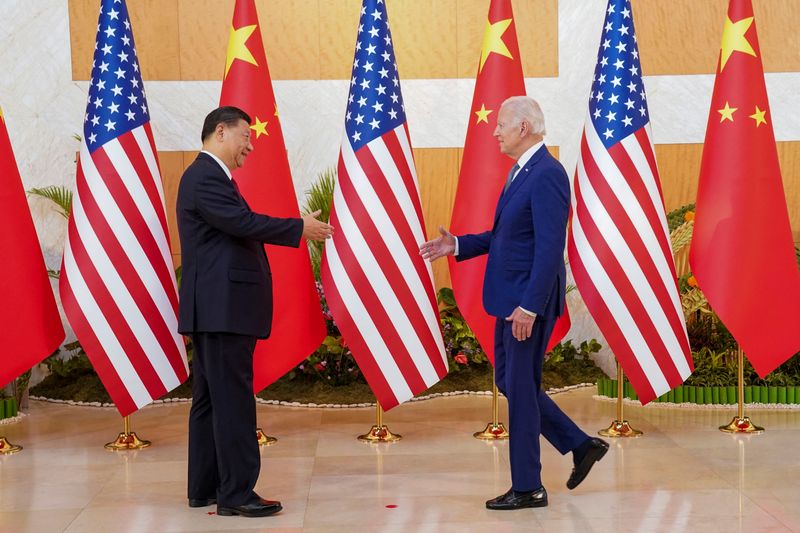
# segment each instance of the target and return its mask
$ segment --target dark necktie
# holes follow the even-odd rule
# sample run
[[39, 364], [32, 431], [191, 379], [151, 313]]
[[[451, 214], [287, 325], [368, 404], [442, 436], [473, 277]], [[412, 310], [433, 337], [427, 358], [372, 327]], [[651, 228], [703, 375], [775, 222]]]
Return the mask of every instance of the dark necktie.
[[515, 175], [519, 169], [519, 165], [515, 163], [513, 167], [511, 169], [507, 177], [503, 190], [503, 195], [507, 191], [511, 184], [513, 180]]

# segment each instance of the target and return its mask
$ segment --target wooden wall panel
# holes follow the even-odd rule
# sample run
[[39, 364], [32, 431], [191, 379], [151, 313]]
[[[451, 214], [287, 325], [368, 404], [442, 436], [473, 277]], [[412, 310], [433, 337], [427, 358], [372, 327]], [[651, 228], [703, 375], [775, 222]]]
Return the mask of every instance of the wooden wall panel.
[[[222, 77], [234, 0], [129, 0], [128, 5], [145, 80], [218, 80]], [[273, 79], [346, 79], [350, 77], [360, 6], [358, 0], [256, 0], [262, 34]], [[474, 78], [489, 4], [484, 0], [388, 0], [387, 4], [401, 79]], [[558, 41], [557, 0], [517, 0], [514, 5], [524, 71], [527, 77], [558, 76]], [[96, 32], [97, 0], [69, 0], [73, 80], [85, 80], [89, 78]]]
[[[716, 70], [723, 28], [729, 0], [669, 0], [632, 0], [634, 19], [643, 71], [646, 75], [687, 74], [713, 74]], [[769, 72], [800, 71], [800, 36], [797, 31], [800, 21], [800, 3], [796, 0], [754, 0], [753, 4], [759, 41], [762, 52], [765, 70]]]
[[[178, 5], [175, 0], [135, 0], [127, 3], [143, 79], [148, 80], [181, 80]], [[98, 0], [69, 0], [68, 6], [69, 12], [73, 80], [89, 80], [95, 45], [98, 17]]]

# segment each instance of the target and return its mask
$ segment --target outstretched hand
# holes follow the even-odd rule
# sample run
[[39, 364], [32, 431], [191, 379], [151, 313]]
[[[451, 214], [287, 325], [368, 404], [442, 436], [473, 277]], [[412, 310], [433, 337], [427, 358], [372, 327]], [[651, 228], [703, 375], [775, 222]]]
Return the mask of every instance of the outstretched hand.
[[302, 217], [303, 223], [303, 236], [306, 240], [323, 241], [332, 236], [334, 229], [332, 226], [315, 218], [321, 214], [321, 210], [317, 210]]
[[441, 257], [448, 255], [453, 255], [455, 251], [456, 238], [448, 231], [441, 226], [439, 228], [440, 236], [425, 243], [420, 248], [420, 255], [425, 259], [431, 262]]

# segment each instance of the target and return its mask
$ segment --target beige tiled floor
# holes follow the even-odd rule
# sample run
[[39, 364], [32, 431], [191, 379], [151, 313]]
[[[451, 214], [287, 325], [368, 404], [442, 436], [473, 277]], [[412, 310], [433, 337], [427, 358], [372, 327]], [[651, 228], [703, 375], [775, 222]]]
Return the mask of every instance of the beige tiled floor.
[[[485, 425], [491, 410], [488, 397], [452, 397], [403, 405], [385, 416], [391, 429], [405, 436], [400, 443], [372, 446], [354, 439], [373, 423], [374, 410], [324, 410], [258, 406], [260, 424], [280, 442], [262, 450], [262, 472], [257, 489], [262, 496], [282, 500], [285, 510], [277, 516], [261, 519], [216, 517], [212, 508], [188, 509], [185, 497], [187, 404], [146, 408], [132, 417], [137, 434], [154, 442], [148, 450], [120, 453], [106, 452], [101, 445], [117, 434], [121, 421], [114, 410], [72, 407], [34, 402], [26, 419], [12, 426], [0, 426], [0, 433], [26, 448], [19, 455], [0, 457], [0, 532], [213, 531], [248, 530], [335, 532], [370, 531], [406, 532], [523, 531], [574, 532], [746, 531], [753, 532], [800, 531], [800, 411], [755, 411], [752, 416], [769, 430], [761, 436], [737, 437], [721, 434], [715, 427], [727, 422], [734, 412], [628, 408], [625, 416], [646, 435], [639, 439], [612, 442], [612, 450], [578, 489], [570, 492], [564, 486], [572, 462], [543, 443], [543, 479], [550, 496], [549, 508], [505, 513], [486, 511], [483, 501], [505, 491], [510, 484], [506, 443], [483, 443], [470, 436]], [[555, 400], [591, 434], [608, 424], [614, 415], [614, 404], [593, 401], [591, 388], [558, 395]]]

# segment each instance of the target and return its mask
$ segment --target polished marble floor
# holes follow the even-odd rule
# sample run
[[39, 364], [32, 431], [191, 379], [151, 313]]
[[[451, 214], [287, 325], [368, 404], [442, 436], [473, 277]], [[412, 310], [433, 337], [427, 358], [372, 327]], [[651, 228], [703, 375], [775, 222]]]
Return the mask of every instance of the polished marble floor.
[[[257, 490], [262, 496], [283, 501], [284, 511], [277, 516], [259, 519], [215, 516], [213, 508], [189, 509], [185, 500], [187, 404], [148, 407], [132, 417], [133, 429], [154, 446], [137, 452], [107, 453], [102, 445], [116, 435], [122, 425], [115, 410], [34, 402], [23, 422], [0, 427], [0, 433], [25, 449], [20, 453], [0, 458], [0, 532], [137, 532], [254, 530], [333, 532], [525, 532], [529, 531], [564, 532], [800, 531], [800, 411], [754, 411], [753, 419], [768, 429], [762, 436], [738, 437], [722, 434], [715, 427], [728, 422], [734, 411], [698, 411], [656, 408], [627, 408], [625, 417], [646, 434], [638, 439], [613, 441], [611, 450], [580, 487], [571, 492], [564, 487], [572, 462], [543, 443], [543, 478], [551, 499], [549, 508], [495, 513], [484, 509], [484, 500], [506, 491], [510, 484], [506, 443], [486, 443], [474, 439], [471, 433], [484, 427], [490, 415], [490, 397], [460, 396], [410, 403], [387, 413], [385, 422], [405, 439], [393, 444], [369, 445], [354, 439], [373, 423], [374, 409], [307, 409], [259, 405], [259, 423], [280, 442], [262, 450], [262, 470]], [[592, 388], [557, 394], [556, 401], [585, 429], [593, 433], [614, 419], [614, 404], [592, 400]]]

